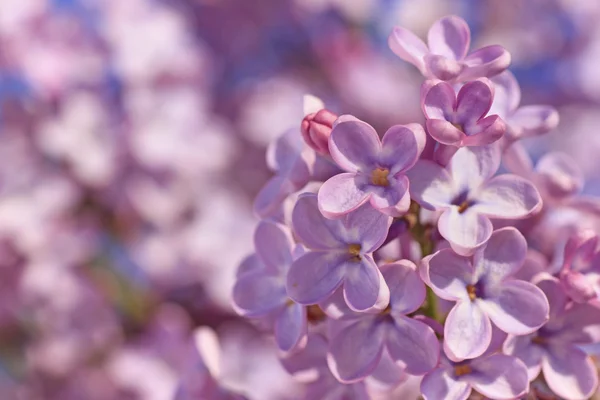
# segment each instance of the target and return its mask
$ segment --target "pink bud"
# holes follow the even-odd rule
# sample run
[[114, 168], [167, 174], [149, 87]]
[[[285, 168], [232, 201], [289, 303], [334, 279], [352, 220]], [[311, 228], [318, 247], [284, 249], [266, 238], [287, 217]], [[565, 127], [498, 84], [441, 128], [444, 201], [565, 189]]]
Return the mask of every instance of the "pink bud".
[[564, 289], [567, 294], [574, 301], [578, 303], [584, 303], [597, 297], [596, 292], [591, 282], [586, 277], [586, 276], [578, 272], [569, 271], [560, 275], [561, 282]]
[[301, 124], [301, 129], [302, 135], [307, 145], [322, 155], [329, 155], [328, 143], [329, 137], [331, 134], [333, 123], [339, 117], [327, 109], [323, 109], [315, 113], [308, 114], [303, 120]]

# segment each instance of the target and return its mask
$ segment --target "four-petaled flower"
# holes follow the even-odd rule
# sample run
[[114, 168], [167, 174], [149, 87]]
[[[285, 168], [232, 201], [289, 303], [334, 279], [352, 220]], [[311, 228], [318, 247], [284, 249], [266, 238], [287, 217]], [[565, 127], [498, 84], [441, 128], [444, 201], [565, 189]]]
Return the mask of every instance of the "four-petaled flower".
[[492, 323], [502, 331], [510, 334], [523, 335], [535, 331], [549, 319], [548, 301], [541, 290], [533, 284], [512, 278], [514, 274], [522, 267], [527, 251], [527, 241], [515, 228], [509, 227], [494, 231], [485, 247], [479, 250], [470, 258], [457, 255], [450, 249], [444, 249], [424, 258], [420, 270], [423, 279], [440, 298], [457, 302], [448, 315], [444, 328], [444, 348], [447, 355], [455, 361], [478, 357], [488, 349], [492, 335]]
[[433, 84], [424, 83], [422, 102], [422, 109], [427, 119], [426, 124], [428, 132], [435, 140], [442, 144], [456, 146], [480, 146], [490, 144], [500, 139], [506, 130], [505, 122], [497, 115], [488, 115], [494, 96], [494, 87], [487, 78], [481, 78], [467, 83], [456, 94], [453, 86], [445, 82], [440, 82]]
[[418, 275], [414, 264], [406, 259], [382, 266], [381, 271], [390, 290], [390, 306], [378, 314], [354, 315], [355, 322], [341, 330], [332, 338], [329, 349], [328, 362], [332, 372], [339, 380], [346, 383], [361, 380], [374, 372], [384, 356], [389, 357], [397, 365], [401, 366], [409, 375], [422, 375], [430, 371], [437, 365], [439, 358], [439, 343], [432, 328], [422, 322], [405, 315], [417, 310], [425, 298], [425, 287]]
[[338, 165], [347, 172], [336, 175], [325, 182], [320, 189], [318, 195], [319, 208], [324, 215], [331, 218], [338, 217], [356, 209], [368, 201], [373, 207], [386, 214], [394, 217], [403, 215], [410, 207], [409, 182], [405, 174], [417, 161], [424, 147], [426, 138], [423, 128], [418, 123], [405, 126], [399, 125], [391, 127], [380, 140], [375, 130], [365, 122], [355, 119], [342, 119], [335, 125], [329, 140], [329, 152]]
[[292, 214], [292, 223], [295, 234], [310, 251], [303, 255], [293, 262], [287, 276], [287, 292], [294, 301], [306, 305], [316, 304], [327, 299], [342, 284], [345, 299], [349, 307], [356, 311], [365, 311], [372, 308], [382, 309], [386, 307], [389, 301], [389, 290], [372, 256], [372, 252], [379, 248], [386, 238], [391, 219], [366, 204], [337, 220], [329, 220], [320, 213], [317, 204], [317, 196], [313, 194], [302, 194], [298, 199]]
[[290, 299], [286, 292], [285, 282], [286, 276], [294, 258], [302, 249], [298, 247], [294, 248], [294, 244], [291, 234], [285, 226], [265, 219], [257, 227], [254, 238], [256, 254], [250, 257], [240, 266], [236, 283], [233, 289], [233, 306], [239, 314], [249, 317], [269, 318], [273, 320], [275, 337], [278, 347], [283, 351], [290, 351], [305, 344], [306, 340], [307, 328], [306, 308]]
[[447, 16], [436, 21], [428, 31], [428, 47], [424, 42], [411, 32], [401, 27], [395, 27], [388, 40], [388, 44], [393, 52], [402, 59], [416, 66], [426, 78], [435, 78], [446, 81], [461, 82], [482, 77], [491, 77], [505, 70], [510, 64], [511, 56], [504, 48], [498, 45], [487, 46], [467, 54], [470, 46], [470, 29], [464, 20], [456, 16]]
[[527, 365], [529, 380], [535, 379], [541, 370], [549, 387], [559, 396], [566, 399], [587, 399], [596, 391], [598, 384], [598, 374], [592, 358], [580, 347], [586, 345], [600, 342], [600, 309], [589, 304], [575, 304], [569, 305], [569, 300], [557, 279], [547, 274], [542, 274], [536, 278], [538, 287], [544, 292], [548, 299], [550, 306], [550, 318], [547, 324], [536, 332], [523, 336], [509, 336], [504, 345], [504, 351], [521, 359]]
[[499, 167], [500, 161], [500, 153], [497, 146], [492, 145], [474, 148], [463, 147], [457, 151], [446, 168], [427, 160], [420, 160], [408, 173], [412, 198], [428, 210], [443, 211], [438, 221], [439, 232], [451, 245], [456, 252], [463, 255], [470, 255], [487, 241], [492, 233], [493, 228], [490, 218], [507, 219], [519, 219], [527, 217], [541, 208], [542, 200], [535, 186], [528, 181], [515, 175], [507, 174], [492, 177]]

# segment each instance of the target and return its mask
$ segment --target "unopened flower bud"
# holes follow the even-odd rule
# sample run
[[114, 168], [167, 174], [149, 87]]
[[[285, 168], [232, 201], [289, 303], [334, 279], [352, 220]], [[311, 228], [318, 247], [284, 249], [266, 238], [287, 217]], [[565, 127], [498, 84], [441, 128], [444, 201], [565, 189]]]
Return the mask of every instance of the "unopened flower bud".
[[309, 146], [317, 152], [323, 155], [329, 155], [328, 141], [331, 133], [333, 124], [338, 116], [327, 109], [322, 109], [320, 111], [306, 115], [302, 122], [301, 127], [302, 136], [307, 144]]

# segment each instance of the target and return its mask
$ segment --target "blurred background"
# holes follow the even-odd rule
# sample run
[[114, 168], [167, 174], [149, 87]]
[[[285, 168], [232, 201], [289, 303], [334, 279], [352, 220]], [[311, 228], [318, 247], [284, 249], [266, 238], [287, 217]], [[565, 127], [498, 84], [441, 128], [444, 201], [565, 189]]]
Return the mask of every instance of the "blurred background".
[[221, 341], [223, 374], [231, 386], [258, 400], [294, 398], [294, 385], [278, 363], [273, 345], [232, 311], [229, 296], [238, 263], [252, 251], [252, 232], [257, 219], [252, 212], [252, 199], [271, 175], [265, 164], [266, 144], [302, 119], [302, 98], [307, 92], [318, 96], [336, 113], [351, 113], [383, 130], [393, 124], [423, 121], [419, 105], [420, 73], [390, 52], [386, 40], [394, 24], [407, 27], [423, 38], [432, 22], [448, 13], [465, 17], [473, 32], [473, 48], [499, 43], [512, 53], [512, 70], [522, 86], [522, 104], [546, 103], [558, 107], [562, 119], [558, 130], [527, 143], [534, 158], [553, 148], [572, 154], [586, 174], [585, 192], [599, 195], [600, 113], [600, 2], [596, 0], [27, 0], [0, 0], [0, 399], [116, 399], [165, 400], [173, 398], [178, 382], [190, 362], [190, 334], [195, 327], [207, 325], [216, 330]]

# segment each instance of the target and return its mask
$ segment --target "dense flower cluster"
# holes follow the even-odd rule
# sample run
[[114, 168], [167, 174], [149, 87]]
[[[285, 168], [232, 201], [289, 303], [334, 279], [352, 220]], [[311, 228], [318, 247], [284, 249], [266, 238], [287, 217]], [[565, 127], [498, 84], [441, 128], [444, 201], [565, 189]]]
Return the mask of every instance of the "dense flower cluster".
[[425, 120], [424, 124], [392, 125], [381, 137], [371, 125], [351, 115], [335, 115], [313, 96], [306, 96], [303, 121], [269, 145], [267, 160], [275, 174], [258, 195], [254, 209], [262, 219], [254, 233], [255, 252], [239, 266], [232, 302], [238, 314], [254, 319], [265, 331], [274, 333], [282, 364], [290, 374], [308, 384], [305, 399], [327, 398], [334, 399], [404, 398], [417, 384], [425, 400], [466, 399], [477, 393], [491, 399], [510, 399], [550, 392], [565, 399], [586, 399], [598, 389], [598, 373], [589, 349], [600, 342], [600, 240], [594, 229], [556, 219], [557, 210], [577, 209], [576, 219], [598, 218], [600, 200], [579, 195], [584, 179], [569, 157], [560, 153], [548, 153], [534, 166], [520, 140], [546, 133], [558, 125], [558, 113], [552, 106], [536, 105], [520, 106], [520, 87], [508, 69], [512, 56], [498, 44], [470, 51], [470, 30], [463, 19], [451, 15], [437, 20], [428, 31], [427, 44], [405, 28], [395, 27], [387, 42], [394, 54], [417, 67], [424, 77], [419, 100]]

